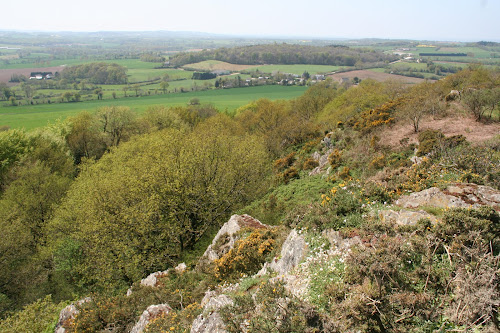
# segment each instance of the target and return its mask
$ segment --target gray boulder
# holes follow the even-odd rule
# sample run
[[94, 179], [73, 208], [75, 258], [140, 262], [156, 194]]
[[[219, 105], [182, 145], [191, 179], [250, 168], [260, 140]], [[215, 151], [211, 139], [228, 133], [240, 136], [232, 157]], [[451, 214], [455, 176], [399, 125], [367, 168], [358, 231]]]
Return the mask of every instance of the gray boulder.
[[417, 208], [425, 206], [430, 206], [442, 208], [454, 207], [465, 208], [477, 208], [483, 205], [489, 206], [500, 212], [500, 192], [490, 187], [480, 185], [465, 183], [457, 183], [448, 186], [444, 191], [434, 187], [402, 197], [396, 201], [396, 205], [406, 208]]
[[77, 308], [77, 306], [79, 306], [87, 302], [88, 302], [92, 301], [91, 300], [90, 296], [67, 306], [60, 312], [59, 319], [56, 325], [54, 333], [65, 333], [66, 331], [65, 327], [63, 326], [66, 324], [71, 320], [75, 318], [75, 317], [79, 312]]
[[226, 295], [223, 294], [216, 296], [217, 293], [213, 291], [208, 291], [205, 296], [201, 303], [204, 308], [203, 313], [198, 316], [193, 322], [190, 333], [226, 333], [225, 326], [217, 310], [227, 305], [233, 305], [233, 301]]
[[384, 222], [392, 223], [400, 225], [414, 225], [421, 219], [428, 219], [434, 223], [439, 220], [433, 215], [421, 210], [418, 211], [402, 210], [397, 211], [388, 209], [386, 210], [381, 210], [377, 213], [381, 221]]
[[200, 259], [200, 262], [209, 261], [213, 261], [219, 258], [233, 248], [234, 244], [237, 239], [236, 234], [243, 228], [263, 229], [269, 227], [258, 220], [248, 215], [244, 214], [245, 215], [233, 215], [221, 228]]
[[142, 333], [143, 331], [149, 323], [149, 322], [158, 317], [164, 314], [168, 314], [173, 309], [167, 304], [161, 304], [157, 305], [152, 305], [147, 308], [142, 314], [138, 321], [129, 333]]

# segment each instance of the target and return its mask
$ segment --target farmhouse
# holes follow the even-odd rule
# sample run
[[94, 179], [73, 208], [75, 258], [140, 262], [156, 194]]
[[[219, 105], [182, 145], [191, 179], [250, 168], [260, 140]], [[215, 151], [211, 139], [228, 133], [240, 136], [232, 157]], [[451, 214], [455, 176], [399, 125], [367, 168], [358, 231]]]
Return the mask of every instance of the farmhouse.
[[31, 80], [32, 79], [42, 80], [43, 79], [52, 79], [53, 77], [53, 73], [51, 72], [31, 72], [29, 79]]

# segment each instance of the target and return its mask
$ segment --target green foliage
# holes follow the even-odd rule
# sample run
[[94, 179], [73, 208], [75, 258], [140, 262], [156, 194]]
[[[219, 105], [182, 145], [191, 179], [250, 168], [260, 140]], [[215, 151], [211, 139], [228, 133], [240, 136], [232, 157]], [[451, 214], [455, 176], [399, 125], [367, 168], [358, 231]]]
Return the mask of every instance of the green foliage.
[[181, 310], [177, 311], [172, 311], [166, 315], [162, 315], [152, 319], [146, 328], [144, 332], [147, 333], [161, 333], [165, 332], [180, 333], [189, 333], [191, 330], [191, 326], [196, 317], [201, 313], [202, 309], [198, 303], [192, 303], [187, 306]]
[[[341, 121], [343, 122], [352, 118], [363, 112], [379, 107], [380, 105], [389, 101], [388, 97], [385, 93], [383, 84], [372, 80], [363, 80], [357, 87], [351, 87], [327, 104], [319, 114], [318, 119], [329, 127]], [[382, 121], [387, 120], [385, 109], [377, 113]], [[370, 123], [378, 120], [377, 118], [370, 122]], [[364, 118], [369, 118], [367, 114]]]
[[148, 327], [148, 332], [156, 332], [168, 325], [167, 330], [175, 326], [175, 332], [184, 332], [190, 325], [200, 310], [198, 303], [203, 297], [206, 290], [214, 285], [209, 276], [191, 271], [179, 273], [173, 271], [159, 278], [158, 287], [147, 287], [141, 286], [137, 283], [133, 285], [132, 292], [129, 296], [123, 295], [113, 296], [98, 294], [92, 295], [92, 300], [79, 306], [79, 313], [75, 318], [66, 328], [68, 332], [96, 332], [112, 327], [114, 332], [129, 332], [145, 309], [150, 305], [167, 303], [174, 310], [167, 315], [156, 318]]
[[246, 326], [250, 332], [297, 332], [316, 332], [321, 330], [323, 326], [319, 314], [311, 308], [305, 306], [298, 299], [287, 292], [282, 281], [279, 280], [275, 282], [262, 282], [259, 287], [258, 291], [253, 296], [248, 293], [234, 296], [234, 305], [226, 306], [219, 310], [220, 314], [228, 332], [234, 333], [241, 332], [241, 327]]
[[0, 184], [3, 185], [4, 178], [6, 174], [12, 165], [16, 162], [25, 154], [31, 149], [32, 143], [28, 135], [24, 131], [18, 130], [10, 130], [6, 131], [0, 132]]
[[24, 307], [23, 310], [19, 311], [12, 315], [0, 321], [0, 331], [6, 333], [16, 333], [20, 332], [33, 333], [49, 333], [54, 331], [55, 325], [59, 317], [59, 313], [66, 304], [63, 303], [55, 304], [52, 300], [50, 295], [42, 299], [40, 299]]
[[81, 244], [81, 256], [73, 258], [76, 263], [69, 272], [81, 278], [80, 283], [84, 286], [105, 289], [123, 288], [150, 272], [163, 269], [176, 261], [184, 250], [191, 248], [211, 227], [220, 225], [228, 216], [232, 210], [261, 194], [265, 186], [267, 156], [260, 140], [256, 137], [237, 135], [239, 128], [226, 117], [217, 117], [200, 125], [191, 132], [185, 133], [175, 130], [160, 131], [134, 139], [121, 145], [94, 164], [85, 165], [80, 176], [72, 187], [52, 222], [51, 227], [55, 237], [62, 237], [54, 246], [68, 238]]
[[69, 82], [78, 82], [81, 80], [86, 79], [90, 82], [96, 84], [122, 84], [127, 83], [127, 79], [126, 68], [115, 63], [97, 62], [94, 63], [84, 64], [65, 68], [61, 73], [61, 77]]
[[170, 62], [172, 66], [179, 66], [209, 60], [217, 60], [237, 64], [305, 64], [334, 65], [353, 66], [358, 59], [365, 62], [373, 62], [384, 61], [393, 57], [377, 52], [370, 51], [359, 48], [354, 48], [330, 46], [323, 47], [319, 46], [288, 44], [285, 43], [281, 44], [267, 44], [237, 47], [233, 48], [224, 48], [216, 50], [204, 50], [200, 52], [183, 52], [170, 56]]
[[262, 264], [272, 258], [280, 244], [283, 240], [280, 230], [276, 229], [260, 229], [251, 232], [248, 236], [238, 240], [234, 243], [234, 248], [220, 258], [214, 261], [214, 267], [215, 277], [221, 280], [233, 280], [239, 278], [244, 274], [251, 275], [257, 272], [262, 266]]

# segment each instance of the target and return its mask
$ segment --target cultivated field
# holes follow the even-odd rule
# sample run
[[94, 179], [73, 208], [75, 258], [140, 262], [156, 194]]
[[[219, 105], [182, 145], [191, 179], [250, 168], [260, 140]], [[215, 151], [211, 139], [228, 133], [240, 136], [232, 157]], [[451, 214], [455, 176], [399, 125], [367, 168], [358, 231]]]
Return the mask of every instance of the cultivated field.
[[211, 71], [218, 70], [239, 71], [245, 70], [256, 67], [255, 65], [245, 65], [231, 64], [226, 62], [214, 60], [209, 60], [182, 66], [185, 68], [193, 69], [199, 71]]
[[9, 85], [15, 85], [8, 82], [13, 74], [26, 75], [24, 76], [29, 77], [31, 72], [60, 72], [66, 67], [62, 66], [59, 66], [55, 67], [50, 67], [30, 68], [8, 69], [0, 69], [0, 82], [2, 82], [9, 83]]
[[377, 81], [397, 80], [405, 83], [412, 84], [419, 83], [425, 80], [423, 79], [417, 78], [398, 75], [390, 74], [382, 72], [378, 72], [373, 70], [357, 70], [353, 71], [345, 72], [328, 75], [334, 80], [340, 81], [344, 78], [351, 80], [356, 77], [360, 79], [373, 79]]

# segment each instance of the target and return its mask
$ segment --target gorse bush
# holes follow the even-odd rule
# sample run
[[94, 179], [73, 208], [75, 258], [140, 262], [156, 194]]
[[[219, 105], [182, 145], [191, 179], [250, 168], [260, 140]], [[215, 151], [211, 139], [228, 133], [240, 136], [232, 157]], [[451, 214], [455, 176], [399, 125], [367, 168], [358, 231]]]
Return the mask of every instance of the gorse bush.
[[262, 267], [263, 263], [270, 260], [274, 255], [283, 240], [280, 229], [274, 228], [272, 229], [261, 229], [253, 231], [247, 236], [236, 241], [234, 245], [234, 248], [220, 258], [215, 260], [214, 267], [215, 277], [221, 280], [232, 280], [240, 277], [244, 274], [246, 275], [255, 273]]

